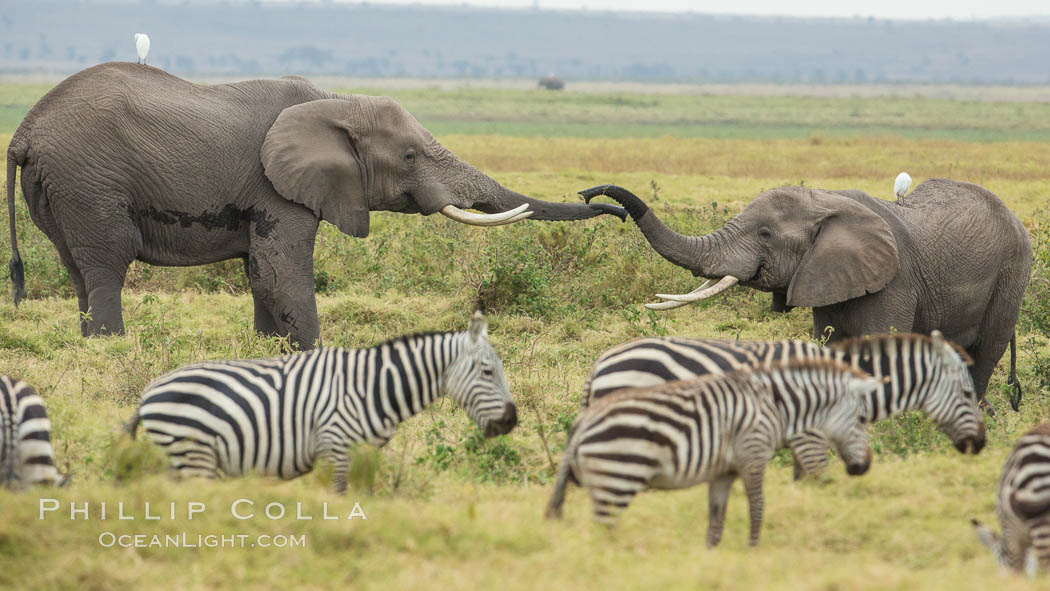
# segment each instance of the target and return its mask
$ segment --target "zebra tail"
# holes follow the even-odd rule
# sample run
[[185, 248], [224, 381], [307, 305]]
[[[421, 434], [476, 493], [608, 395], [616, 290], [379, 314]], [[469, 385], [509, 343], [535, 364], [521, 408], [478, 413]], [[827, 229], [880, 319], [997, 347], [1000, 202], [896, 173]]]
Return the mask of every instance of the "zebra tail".
[[18, 466], [16, 449], [17, 445], [17, 439], [11, 415], [4, 413], [0, 413], [0, 436], [3, 447], [0, 451], [0, 485], [5, 485], [9, 487], [15, 486], [19, 479], [18, 472]]
[[135, 412], [131, 419], [126, 423], [124, 427], [124, 431], [134, 440], [136, 438], [136, 434], [140, 419], [139, 409], [137, 407]]
[[560, 519], [562, 516], [562, 506], [565, 499], [568, 482], [571, 476], [571, 462], [570, 455], [567, 451], [563, 460], [559, 466], [552, 494], [548, 503], [545, 515], [545, 519]]
[[1014, 411], [1019, 411], [1019, 409], [1023, 394], [1016, 372], [1016, 330], [1012, 336], [1010, 343], [1010, 352], [1011, 356], [1010, 369], [1010, 375], [1008, 380], [1008, 384], [1013, 386], [1013, 392], [1010, 399], [1011, 406]]

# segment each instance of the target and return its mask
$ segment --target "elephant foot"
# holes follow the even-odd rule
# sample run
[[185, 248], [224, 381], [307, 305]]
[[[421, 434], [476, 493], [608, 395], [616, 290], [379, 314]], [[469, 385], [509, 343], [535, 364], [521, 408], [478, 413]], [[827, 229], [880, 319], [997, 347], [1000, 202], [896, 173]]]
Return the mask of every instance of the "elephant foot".
[[995, 418], [997, 413], [994, 407], [983, 397], [978, 403], [978, 407], [990, 418]]

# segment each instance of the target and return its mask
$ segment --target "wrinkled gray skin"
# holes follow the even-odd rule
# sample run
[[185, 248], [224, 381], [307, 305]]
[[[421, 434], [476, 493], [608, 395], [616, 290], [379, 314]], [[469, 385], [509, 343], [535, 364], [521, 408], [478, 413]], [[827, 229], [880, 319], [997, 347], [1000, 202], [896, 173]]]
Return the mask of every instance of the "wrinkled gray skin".
[[[804, 187], [784, 187], [767, 190], [712, 235], [687, 237], [671, 231], [638, 197], [616, 186], [600, 186], [581, 192], [587, 200], [605, 194], [624, 205], [654, 249], [670, 261], [706, 278], [737, 277], [742, 285], [773, 293], [773, 310], [787, 311], [794, 307], [813, 307], [813, 334], [819, 338], [831, 327], [830, 341], [896, 331], [928, 334], [935, 329], [963, 347], [974, 360], [971, 372], [978, 397], [982, 400], [991, 374], [1007, 345], [1013, 343], [1014, 329], [1032, 265], [1032, 246], [1022, 223], [995, 195], [978, 185], [942, 179], [930, 179], [898, 202], [883, 201], [856, 190], [829, 191]], [[1021, 395], [1012, 358], [1010, 376], [1015, 388], [1011, 401], [1016, 411]]]
[[126, 63], [107, 63], [76, 73], [51, 90], [33, 107], [17, 130], [8, 149], [8, 187], [13, 257], [11, 264], [16, 304], [24, 292], [24, 279], [14, 231], [13, 196], [16, 165], [22, 167], [21, 184], [33, 221], [55, 245], [77, 291], [83, 335], [122, 333], [121, 287], [132, 260], [167, 266], [199, 265], [235, 258], [243, 258], [254, 298], [256, 329], [267, 334], [286, 335], [301, 348], [314, 347], [319, 337], [313, 277], [313, 247], [321, 218], [356, 238], [369, 235], [369, 211], [433, 214], [449, 204], [495, 214], [528, 203], [534, 220], [580, 220], [606, 213], [626, 215], [616, 206], [540, 202], [509, 190], [453, 155], [392, 98], [331, 94], [298, 77], [205, 86], [193, 84], [149, 66]]

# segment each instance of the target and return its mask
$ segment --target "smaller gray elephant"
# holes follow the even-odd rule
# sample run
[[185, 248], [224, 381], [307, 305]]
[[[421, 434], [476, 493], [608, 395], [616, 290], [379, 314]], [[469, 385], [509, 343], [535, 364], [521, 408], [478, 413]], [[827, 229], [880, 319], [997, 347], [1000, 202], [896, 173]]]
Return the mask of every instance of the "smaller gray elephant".
[[1033, 248], [1023, 224], [993, 193], [977, 185], [944, 179], [931, 179], [920, 184], [907, 196], [895, 202], [874, 198], [858, 190], [829, 190], [792, 186], [767, 190], [712, 235], [686, 236], [670, 230], [642, 200], [623, 188], [607, 185], [581, 191], [587, 201], [604, 194], [625, 207], [653, 248], [666, 259], [691, 271], [694, 275], [719, 280], [715, 286], [704, 285], [687, 295], [657, 294], [666, 301], [648, 306], [666, 310], [721, 293], [737, 283], [772, 293], [773, 310], [787, 311], [794, 307], [812, 307], [814, 337], [829, 334], [829, 341], [894, 332], [941, 333], [964, 349], [975, 361], [970, 370], [979, 400], [983, 400], [989, 379], [1008, 344], [1011, 348], [1010, 381], [1015, 388], [1010, 402], [1016, 411], [1022, 396], [1016, 374], [1014, 329], [1032, 268]]

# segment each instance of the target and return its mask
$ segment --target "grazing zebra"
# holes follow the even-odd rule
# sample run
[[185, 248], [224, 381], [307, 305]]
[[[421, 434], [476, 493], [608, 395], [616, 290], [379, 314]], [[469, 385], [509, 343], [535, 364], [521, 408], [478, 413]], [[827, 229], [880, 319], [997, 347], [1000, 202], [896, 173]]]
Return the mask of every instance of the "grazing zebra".
[[997, 498], [996, 511], [1002, 530], [1002, 536], [997, 535], [976, 520], [972, 520], [980, 540], [986, 546], [990, 548], [999, 564], [1019, 572], [1024, 568], [1033, 577], [1037, 568], [1050, 569], [1050, 423], [1043, 423], [1021, 437], [1006, 460], [1000, 481]]
[[488, 341], [486, 320], [476, 311], [467, 332], [432, 333], [404, 336], [368, 349], [323, 348], [282, 358], [200, 363], [183, 367], [153, 381], [146, 389], [137, 412], [128, 427], [133, 436], [139, 421], [153, 442], [163, 447], [177, 476], [234, 476], [253, 472], [289, 479], [309, 472], [319, 457], [333, 461], [336, 492], [345, 493], [350, 444], [360, 442], [384, 446], [399, 423], [420, 412], [438, 396], [448, 394], [489, 437], [509, 432], [517, 423], [516, 409], [506, 383], [500, 359]]
[[[826, 347], [803, 341], [741, 341], [677, 338], [641, 338], [619, 345], [602, 354], [594, 364], [585, 384], [583, 406], [621, 388], [646, 386], [707, 374], [718, 374], [742, 367], [755, 367], [775, 361], [794, 359], [835, 359], [887, 382], [867, 397], [863, 415], [868, 422], [882, 420], [912, 409], [921, 409], [948, 435], [960, 452], [977, 454], [985, 444], [984, 419], [977, 407], [975, 389], [967, 367], [971, 363], [969, 356], [945, 340], [938, 330], [929, 337], [912, 334], [880, 335], [841, 341]], [[795, 476], [821, 471], [826, 464], [826, 447], [813, 438], [803, 437], [791, 443], [796, 458]]]
[[797, 360], [653, 386], [618, 391], [583, 409], [574, 424], [546, 513], [548, 518], [559, 518], [569, 480], [589, 490], [597, 522], [612, 523], [638, 492], [648, 489], [679, 489], [709, 481], [709, 519], [707, 546], [716, 546], [721, 538], [730, 487], [738, 475], [743, 479], [750, 506], [750, 545], [758, 543], [763, 507], [762, 481], [766, 464], [785, 441], [804, 433], [818, 433], [835, 446], [851, 474], [864, 474], [872, 462], [866, 431], [858, 418], [863, 395], [879, 387], [879, 381], [844, 364], [828, 360]]
[[41, 484], [48, 485], [65, 485], [66, 479], [60, 476], [55, 466], [50, 436], [50, 424], [43, 401], [33, 388], [24, 382], [0, 375], [0, 483], [13, 488], [17, 488]]

